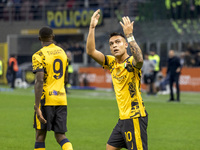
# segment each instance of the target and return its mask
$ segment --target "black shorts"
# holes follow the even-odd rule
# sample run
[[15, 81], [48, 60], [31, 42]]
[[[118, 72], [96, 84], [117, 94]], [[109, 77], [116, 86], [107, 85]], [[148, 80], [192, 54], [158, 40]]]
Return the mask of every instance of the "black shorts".
[[43, 116], [47, 121], [47, 123], [45, 124], [40, 123], [36, 115], [36, 113], [34, 113], [34, 123], [33, 127], [36, 129], [43, 129], [48, 131], [52, 130], [57, 133], [65, 133], [67, 130], [67, 125], [66, 127], [67, 121], [67, 106], [42, 106], [41, 109]]
[[149, 84], [153, 82], [154, 75], [152, 74], [145, 74], [144, 77], [144, 82], [145, 84]]
[[147, 141], [147, 132], [148, 116], [144, 117], [141, 117], [132, 119], [120, 120], [119, 120], [112, 133], [107, 143], [112, 146], [118, 148], [125, 148], [129, 150], [139, 150], [143, 149], [144, 150], [148, 150]]
[[156, 82], [157, 73], [160, 71], [154, 71], [153, 76], [153, 83]]

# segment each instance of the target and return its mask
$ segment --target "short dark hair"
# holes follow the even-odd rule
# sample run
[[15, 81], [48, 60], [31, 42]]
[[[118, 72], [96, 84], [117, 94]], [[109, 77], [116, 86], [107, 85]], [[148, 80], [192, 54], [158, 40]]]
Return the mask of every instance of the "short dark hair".
[[53, 36], [53, 31], [50, 27], [46, 26], [46, 27], [41, 28], [39, 32], [39, 35], [43, 42], [44, 39], [45, 40], [46, 40], [52, 36]]
[[156, 50], [154, 49], [150, 49], [149, 52], [153, 52], [156, 53]]
[[121, 33], [115, 32], [114, 32], [110, 34], [109, 39], [114, 36], [120, 36], [124, 38], [126, 40], [125, 36]]

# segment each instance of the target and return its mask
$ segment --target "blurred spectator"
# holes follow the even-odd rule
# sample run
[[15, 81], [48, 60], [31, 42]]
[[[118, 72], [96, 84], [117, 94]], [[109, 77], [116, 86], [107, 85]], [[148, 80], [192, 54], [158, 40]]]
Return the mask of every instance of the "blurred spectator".
[[185, 60], [185, 65], [186, 67], [190, 67], [195, 65], [195, 59], [194, 58], [189, 50], [188, 49], [185, 53], [184, 62]]
[[14, 3], [13, 0], [8, 0], [7, 3], [7, 7], [12, 7]]
[[155, 50], [150, 50], [149, 60], [152, 60], [153, 61], [155, 66], [154, 69], [153, 81], [151, 85], [152, 93], [156, 94], [157, 91], [155, 85], [156, 78], [157, 74], [160, 70], [160, 57], [157, 55]]
[[61, 47], [65, 52], [66, 50], [66, 49], [64, 45], [62, 44], [64, 43], [56, 43], [56, 41], [53, 42], [56, 44], [57, 44], [57, 46]]
[[193, 55], [197, 52], [196, 51], [191, 44], [189, 44], [187, 50], [187, 52], [188, 50], [190, 54]]
[[99, 4], [97, 0], [89, 0], [89, 6], [90, 8], [94, 8], [99, 6]]
[[76, 43], [72, 41], [68, 42], [64, 42], [60, 43], [57, 44], [67, 52], [65, 53], [70, 52], [71, 61], [77, 63], [83, 63], [83, 61], [84, 47], [80, 42], [76, 42]]
[[79, 43], [75, 43], [74, 47], [73, 47], [70, 49], [73, 55], [74, 55], [74, 59], [73, 59], [75, 63], [83, 63], [83, 59], [84, 47]]
[[12, 0], [7, 0], [5, 5], [4, 6], [6, 7], [3, 7], [3, 16], [4, 20], [9, 20], [10, 16], [12, 19], [14, 15], [13, 16], [14, 11], [13, 4], [14, 4]]
[[68, 0], [66, 3], [67, 8], [70, 9], [74, 8], [75, 2], [75, 0]]
[[198, 52], [195, 57], [196, 66], [200, 66], [200, 52]]
[[20, 9], [20, 16], [22, 20], [26, 20], [28, 18], [29, 19], [33, 19], [33, 13], [31, 11], [31, 5], [32, 5], [31, 1], [27, 0], [23, 1], [23, 2]]
[[69, 51], [66, 52], [68, 59], [68, 80], [67, 84], [65, 88], [66, 88], [66, 92], [68, 92], [68, 88], [70, 88], [72, 84], [72, 80], [73, 68], [71, 58], [72, 60], [71, 52]]
[[155, 65], [153, 61], [151, 60], [149, 60], [149, 58], [148, 54], [144, 54], [144, 59], [142, 69], [142, 73], [144, 82], [146, 85], [146, 89], [147, 95], [151, 94], [150, 89], [150, 84], [153, 82], [154, 70]]
[[87, 8], [89, 7], [89, 0], [84, 0], [84, 7]]
[[170, 90], [170, 97], [169, 101], [174, 101], [173, 86], [174, 81], [176, 84], [176, 93], [177, 91], [176, 100], [178, 102], [180, 102], [180, 98], [179, 83], [179, 78], [181, 70], [181, 67], [180, 60], [176, 55], [175, 57], [174, 50], [170, 50], [169, 52], [169, 56], [167, 70], [167, 74], [169, 74], [169, 78]]
[[[155, 88], [156, 86], [156, 91], [160, 93], [161, 95], [161, 91], [166, 90], [166, 85], [165, 85], [162, 83], [166, 80], [165, 79], [162, 73], [162, 72], [158, 72], [157, 76], [156, 77]], [[164, 88], [164, 86], [165, 86], [165, 87]]]
[[4, 6], [6, 5], [7, 1], [8, 0], [0, 0], [0, 19], [3, 19], [3, 14]]
[[184, 60], [185, 54], [184, 52], [181, 52], [180, 57], [180, 63], [182, 67], [183, 67], [185, 63], [185, 58]]
[[3, 74], [3, 62], [1, 56], [0, 59], [0, 79]]
[[75, 0], [75, 5], [76, 7], [74, 8], [81, 9], [79, 8], [84, 8], [86, 5], [86, 7], [89, 6], [89, 0]]
[[15, 89], [13, 88], [15, 88], [15, 84], [16, 74], [18, 72], [19, 68], [18, 69], [17, 55], [13, 55], [15, 56], [11, 56], [9, 60], [8, 69], [8, 77], [9, 75], [12, 79], [11, 80], [11, 88]]
[[160, 82], [159, 88], [159, 92], [160, 94], [164, 94], [169, 93], [168, 90], [167, 86], [169, 83], [169, 76], [170, 78], [169, 73], [167, 73], [166, 77], [162, 78]]
[[20, 16], [21, 0], [13, 0], [15, 8], [15, 20], [20, 20], [21, 19]]
[[50, 0], [0, 0], [0, 19], [2, 18], [5, 20], [9, 20], [10, 18], [16, 20], [34, 19], [35, 20], [42, 19], [43, 13], [45, 13], [45, 10], [51, 9], [62, 10], [67, 8], [68, 9], [73, 9], [92, 8], [102, 8], [103, 10], [104, 16], [108, 17], [113, 16], [110, 14], [112, 9], [117, 12], [118, 15], [121, 14], [121, 3], [125, 3], [118, 0], [112, 0], [114, 1], [106, 0], [60, 0], [56, 1]]
[[31, 10], [30, 10], [33, 14], [33, 19], [36, 20], [43, 18], [42, 17], [42, 13], [41, 15], [42, 10], [42, 6], [40, 6], [38, 0], [34, 0], [32, 1]]

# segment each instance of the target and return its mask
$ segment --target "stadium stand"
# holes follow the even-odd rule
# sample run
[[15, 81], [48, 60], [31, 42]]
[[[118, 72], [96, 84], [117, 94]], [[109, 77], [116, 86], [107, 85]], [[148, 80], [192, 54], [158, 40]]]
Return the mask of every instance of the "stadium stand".
[[[196, 67], [200, 66], [200, 45], [199, 47], [200, 39], [200, 21], [199, 17], [200, 13], [199, 5], [190, 5], [185, 2], [180, 4], [178, 1], [172, 5], [169, 0], [162, 1], [158, 4], [152, 0], [126, 0], [122, 1], [118, 0], [60, 0], [56, 2], [52, 0], [0, 0], [0, 26], [1, 24], [0, 33], [1, 31], [0, 43], [8, 43], [8, 53], [11, 54], [17, 53], [20, 59], [18, 64], [28, 63], [30, 62], [31, 56], [34, 51], [40, 48], [40, 44], [37, 38], [37, 30], [42, 26], [51, 25], [56, 31], [56, 37], [59, 44], [63, 45], [64, 49], [67, 50], [73, 49], [73, 45], [70, 43], [77, 43], [84, 46], [88, 30], [88, 25], [84, 26], [70, 26], [68, 27], [48, 24], [48, 19], [47, 12], [50, 11], [52, 13], [57, 12], [62, 15], [52, 21], [59, 23], [59, 17], [67, 17], [74, 19], [74, 14], [70, 17], [70, 13], [66, 16], [62, 14], [63, 12], [67, 13], [71, 11], [78, 13], [82, 12], [84, 10], [101, 8], [103, 17], [101, 25], [97, 28], [96, 37], [96, 48], [106, 54], [110, 54], [108, 42], [108, 34], [115, 31], [122, 32], [119, 22], [122, 16], [126, 15], [130, 16], [131, 20], [135, 20], [134, 29], [134, 35], [143, 52], [144, 53], [148, 53], [150, 49], [155, 49], [160, 56], [161, 60], [161, 66], [166, 66], [168, 50], [174, 49], [177, 55], [181, 57], [183, 61], [183, 66], [192, 67]], [[83, 61], [79, 62], [73, 62], [75, 72], [77, 71], [79, 67], [85, 67], [90, 66], [99, 67], [99, 65], [86, 55], [85, 50], [82, 49], [83, 53]], [[191, 13], [191, 7], [194, 8], [195, 14]], [[184, 7], [189, 9], [182, 10], [183, 6]], [[188, 15], [179, 15], [183, 13]], [[72, 20], [64, 20], [69, 22]], [[150, 13], [149, 10], [153, 10]]]

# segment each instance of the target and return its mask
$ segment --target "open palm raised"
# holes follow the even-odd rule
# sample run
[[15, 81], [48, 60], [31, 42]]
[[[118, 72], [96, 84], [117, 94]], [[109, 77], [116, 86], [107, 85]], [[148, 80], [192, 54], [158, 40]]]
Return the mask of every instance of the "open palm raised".
[[100, 9], [96, 10], [98, 11], [95, 11], [91, 18], [90, 26], [91, 28], [95, 28], [98, 23], [99, 17], [100, 19], [100, 15], [99, 12], [100, 14]]

